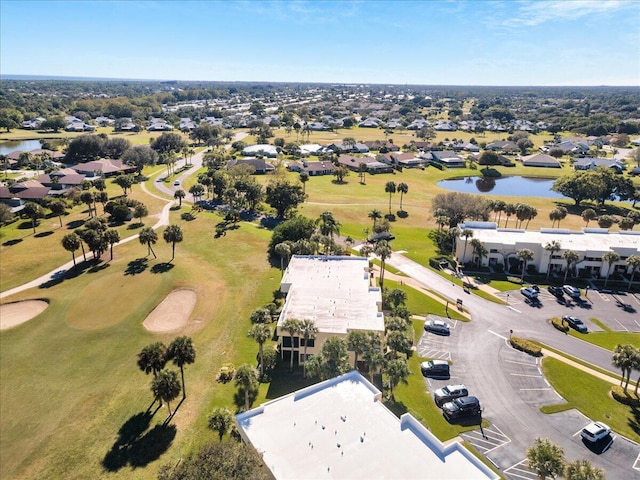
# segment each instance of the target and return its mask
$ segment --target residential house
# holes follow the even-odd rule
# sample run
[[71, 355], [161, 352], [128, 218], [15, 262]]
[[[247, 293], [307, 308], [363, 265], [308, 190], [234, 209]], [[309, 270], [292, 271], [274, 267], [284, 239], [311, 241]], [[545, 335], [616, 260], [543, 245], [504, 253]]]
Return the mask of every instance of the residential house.
[[237, 165], [247, 165], [253, 167], [255, 174], [265, 174], [271, 172], [275, 170], [275, 166], [267, 161], [263, 158], [249, 158], [247, 159], [230, 160], [227, 164], [227, 168], [231, 168]]
[[70, 168], [68, 168], [41, 175], [37, 179], [42, 185], [47, 187], [51, 190], [56, 191], [66, 191], [71, 188], [77, 187], [81, 187], [86, 178], [85, 174], [81, 174]]
[[147, 128], [148, 131], [170, 131], [174, 128], [164, 120], [165, 119], [152, 117], [149, 121], [149, 124]]
[[486, 145], [486, 149], [494, 151], [512, 152], [516, 152], [520, 150], [518, 146], [514, 142], [506, 140], [497, 141], [490, 143]]
[[69, 168], [80, 174], [86, 175], [87, 180], [104, 177], [105, 178], [114, 176], [120, 174], [135, 173], [136, 167], [128, 165], [119, 160], [109, 159], [99, 159], [99, 160], [78, 164]]
[[327, 131], [332, 130], [330, 126], [323, 122], [312, 122], [307, 124], [307, 128], [312, 131]]
[[449, 168], [462, 168], [466, 167], [466, 160], [459, 156], [456, 152], [450, 151], [431, 151], [432, 160]]
[[616, 173], [620, 173], [626, 169], [626, 165], [622, 161], [614, 159], [592, 158], [586, 157], [575, 159], [573, 166], [575, 170], [592, 170], [599, 166], [615, 169]]
[[426, 163], [424, 159], [411, 152], [405, 153], [394, 153], [380, 154], [375, 158], [379, 161], [391, 165], [399, 167], [408, 168], [417, 168], [422, 166]]
[[332, 175], [335, 168], [334, 164], [329, 161], [312, 161], [308, 162], [304, 162], [304, 170], [311, 176]]
[[358, 126], [362, 128], [378, 128], [379, 124], [382, 122], [379, 118], [373, 117], [369, 117], [359, 123]]
[[372, 157], [367, 156], [361, 157], [356, 157], [349, 155], [342, 155], [338, 157], [338, 164], [356, 172], [360, 170], [360, 164], [364, 163], [367, 167], [367, 172], [372, 174], [381, 173], [393, 173], [393, 166], [381, 162]]
[[368, 141], [364, 142], [367, 146], [370, 151], [376, 151], [385, 150], [389, 152], [396, 152], [400, 150], [400, 147], [389, 141], [384, 141], [376, 140], [374, 141]]
[[452, 132], [457, 130], [457, 126], [456, 126], [455, 122], [449, 121], [440, 121], [432, 128], [437, 131], [450, 131]]
[[101, 127], [113, 126], [115, 124], [115, 120], [105, 116], [99, 116], [95, 118], [95, 120], [96, 124]]
[[265, 156], [271, 158], [276, 158], [278, 153], [277, 147], [273, 146], [275, 145], [266, 144], [249, 145], [243, 149], [242, 154], [246, 156]]
[[185, 117], [180, 119], [179, 130], [183, 132], [188, 132], [194, 130], [197, 126], [195, 122], [189, 118]]
[[423, 119], [416, 119], [407, 126], [407, 130], [419, 130], [422, 128], [430, 126], [430, 122], [427, 121]]
[[45, 120], [45, 118], [41, 117], [37, 117], [32, 119], [26, 120], [21, 123], [21, 128], [30, 130], [34, 130], [38, 129]]
[[522, 164], [525, 166], [537, 167], [556, 168], [561, 168], [562, 166], [561, 162], [556, 158], [544, 153], [540, 153], [522, 157]]
[[47, 196], [50, 189], [38, 181], [33, 179], [31, 179], [21, 182], [15, 183], [7, 187], [4, 186], [0, 187], [0, 200], [4, 203], [12, 202], [18, 206], [18, 199], [20, 204], [21, 204], [27, 201], [39, 202]]

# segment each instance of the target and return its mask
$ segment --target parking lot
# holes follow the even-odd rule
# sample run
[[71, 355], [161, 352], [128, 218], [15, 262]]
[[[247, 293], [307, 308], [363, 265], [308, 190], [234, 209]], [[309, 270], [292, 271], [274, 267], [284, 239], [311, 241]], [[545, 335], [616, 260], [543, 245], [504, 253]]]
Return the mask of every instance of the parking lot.
[[633, 332], [640, 332], [640, 295], [623, 292], [589, 290], [579, 299], [572, 299], [565, 295], [559, 298], [548, 292], [546, 288], [541, 288], [537, 300], [532, 301], [524, 297], [518, 289], [501, 293], [497, 295], [506, 301], [512, 310], [545, 320], [555, 316], [571, 315], [579, 318], [583, 321], [590, 331], [602, 331], [602, 328], [589, 319], [596, 318], [612, 331]]
[[446, 360], [451, 360], [451, 347], [454, 343], [452, 336], [454, 335], [459, 322], [458, 321], [433, 315], [429, 315], [429, 319], [436, 319], [445, 321], [450, 325], [451, 331], [451, 335], [443, 335], [424, 331], [416, 347], [416, 351], [419, 356], [424, 358]]

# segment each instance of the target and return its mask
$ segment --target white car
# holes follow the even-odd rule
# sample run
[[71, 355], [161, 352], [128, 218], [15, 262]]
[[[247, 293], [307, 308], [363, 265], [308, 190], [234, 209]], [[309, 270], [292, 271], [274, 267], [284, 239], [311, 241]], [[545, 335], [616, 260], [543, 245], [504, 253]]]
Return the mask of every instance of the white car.
[[527, 298], [531, 300], [537, 299], [538, 295], [538, 292], [534, 289], [530, 287], [524, 287], [520, 289], [520, 292]]
[[577, 298], [581, 297], [580, 290], [573, 286], [569, 285], [563, 285], [562, 289], [569, 297], [573, 298]]
[[436, 333], [447, 335], [450, 334], [450, 326], [446, 322], [439, 320], [430, 320], [425, 322], [424, 329], [431, 332]]
[[435, 390], [434, 397], [435, 403], [439, 406], [456, 398], [468, 396], [468, 390], [466, 386], [462, 384], [457, 385], [448, 385], [439, 389]]
[[584, 440], [594, 443], [610, 435], [611, 431], [609, 426], [601, 422], [592, 422], [582, 429], [581, 435]]

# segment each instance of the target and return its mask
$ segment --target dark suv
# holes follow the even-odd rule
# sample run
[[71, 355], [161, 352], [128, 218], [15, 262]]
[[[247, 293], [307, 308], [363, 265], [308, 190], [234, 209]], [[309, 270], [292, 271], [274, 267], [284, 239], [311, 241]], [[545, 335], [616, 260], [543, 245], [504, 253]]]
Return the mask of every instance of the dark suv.
[[473, 396], [469, 396], [465, 397], [457, 398], [450, 402], [446, 403], [442, 406], [443, 413], [449, 420], [462, 417], [473, 416], [479, 415], [481, 411], [480, 403], [477, 397]]
[[424, 376], [440, 377], [445, 378], [449, 378], [450, 374], [450, 371], [448, 362], [443, 360], [429, 360], [421, 363], [421, 371]]

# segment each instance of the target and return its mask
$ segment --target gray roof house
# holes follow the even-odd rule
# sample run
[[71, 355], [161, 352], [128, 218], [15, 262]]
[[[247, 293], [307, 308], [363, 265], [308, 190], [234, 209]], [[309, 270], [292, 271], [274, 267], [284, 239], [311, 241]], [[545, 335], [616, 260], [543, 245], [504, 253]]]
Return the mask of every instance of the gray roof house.
[[577, 158], [573, 164], [574, 170], [591, 170], [599, 166], [607, 167], [612, 168], [619, 173], [626, 170], [626, 165], [619, 160], [612, 159], [594, 158], [585, 157], [581, 158]]
[[455, 152], [451, 151], [431, 151], [431, 154], [433, 161], [446, 166], [450, 168], [462, 168], [466, 166], [466, 161], [462, 158]]
[[522, 164], [525, 166], [539, 167], [554, 168], [561, 168], [562, 164], [558, 159], [552, 156], [542, 153], [538, 154], [530, 155], [522, 158]]

